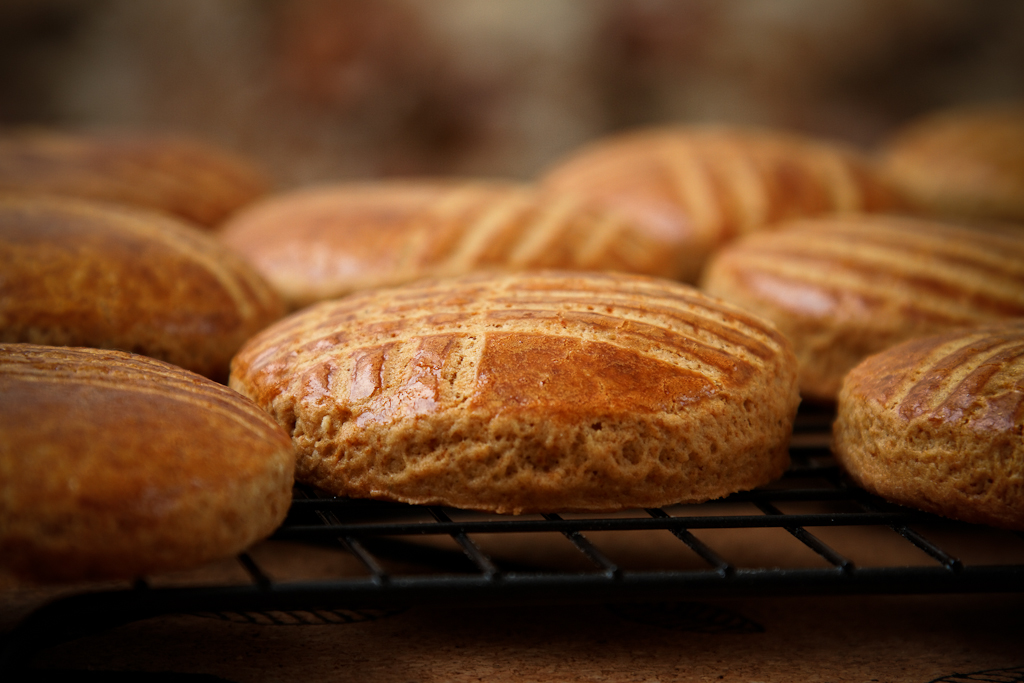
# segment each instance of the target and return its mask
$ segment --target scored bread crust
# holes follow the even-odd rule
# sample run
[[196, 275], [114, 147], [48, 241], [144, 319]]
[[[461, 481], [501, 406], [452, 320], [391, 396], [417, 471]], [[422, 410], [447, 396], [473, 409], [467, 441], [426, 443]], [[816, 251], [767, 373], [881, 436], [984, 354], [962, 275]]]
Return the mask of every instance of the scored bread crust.
[[427, 277], [453, 276], [484, 269], [511, 271], [542, 268], [612, 270], [668, 277], [677, 275], [672, 254], [682, 246], [672, 235], [649, 233], [627, 218], [582, 199], [541, 193], [525, 183], [456, 179], [424, 179], [344, 183], [304, 189], [269, 197], [234, 216], [218, 233], [223, 241], [254, 264], [294, 308], [368, 288], [397, 285]]
[[869, 157], [842, 144], [774, 130], [716, 125], [690, 125], [647, 129], [598, 140], [563, 159], [550, 169], [541, 182], [544, 187], [568, 193], [576, 193], [632, 216], [644, 223], [678, 235], [682, 244], [676, 255], [679, 265], [678, 279], [695, 283], [707, 258], [718, 248], [741, 235], [792, 218], [842, 212], [895, 210], [904, 202], [881, 178]]
[[834, 426], [833, 449], [840, 464], [860, 486], [891, 501], [960, 520], [1013, 529], [1024, 529], [1024, 319], [995, 325], [962, 329], [910, 340], [867, 359], [848, 374], [839, 398], [837, 419]]
[[610, 510], [709, 500], [766, 483], [780, 476], [790, 462], [787, 449], [797, 402], [795, 359], [788, 343], [771, 325], [682, 284], [639, 276], [545, 271], [504, 275], [479, 274], [363, 293], [313, 306], [282, 321], [251, 339], [233, 360], [230, 385], [260, 405], [291, 433], [299, 454], [296, 478], [340, 495], [445, 505], [504, 513]]
[[247, 338], [285, 313], [280, 298], [250, 265], [207, 234], [162, 214], [64, 198], [0, 196], [0, 272], [4, 273], [0, 295], [0, 341], [119, 349], [155, 357], [218, 380], [226, 380], [230, 358]]
[[793, 343], [800, 366], [801, 393], [805, 399], [834, 402], [844, 375], [865, 357], [911, 337], [931, 334], [955, 327], [1024, 316], [1024, 242], [1012, 234], [972, 229], [926, 220], [880, 215], [854, 215], [792, 221], [771, 232], [750, 235], [722, 249], [709, 263], [701, 283], [703, 290], [773, 321]]
[[913, 121], [893, 135], [880, 150], [884, 173], [919, 210], [956, 217], [1024, 222], [1024, 103], [978, 106], [942, 110]]
[[267, 192], [270, 184], [265, 176], [247, 160], [197, 141], [179, 137], [132, 134], [87, 135], [40, 130], [31, 130], [0, 136], [0, 194], [54, 195], [121, 204], [168, 213], [208, 229], [216, 226], [232, 213]]
[[229, 388], [163, 362], [117, 351], [0, 343], [0, 568], [26, 580], [42, 582], [128, 578], [197, 566], [213, 560], [229, 557], [272, 532], [283, 520], [290, 503], [295, 454], [289, 438], [264, 412]]

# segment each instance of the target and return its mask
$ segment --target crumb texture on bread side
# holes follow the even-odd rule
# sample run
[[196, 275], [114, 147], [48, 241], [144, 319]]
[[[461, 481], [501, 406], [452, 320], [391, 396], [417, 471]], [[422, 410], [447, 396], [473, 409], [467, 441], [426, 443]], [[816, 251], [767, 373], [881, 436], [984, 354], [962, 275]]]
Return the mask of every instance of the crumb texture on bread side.
[[787, 446], [796, 405], [795, 364], [788, 343], [769, 324], [681, 285], [645, 277], [594, 273], [536, 272], [502, 276], [482, 275], [427, 281], [401, 288], [368, 292], [312, 307], [278, 323], [249, 341], [233, 362], [231, 386], [251, 397], [291, 433], [299, 452], [298, 478], [343, 495], [451, 505], [502, 512], [614, 509], [710, 499], [762, 484], [779, 476], [788, 464]]
[[290, 503], [294, 469], [294, 448], [284, 431], [253, 403], [224, 386], [158, 360], [115, 351], [0, 343], [0, 563], [16, 574], [33, 581], [64, 581], [126, 578], [193, 567], [232, 555], [271, 533], [283, 520]]
[[849, 374], [840, 395], [833, 448], [841, 465], [859, 485], [891, 501], [966, 521], [1024, 530], [1024, 321], [1019, 320], [996, 325], [971, 328], [914, 339], [865, 360]]

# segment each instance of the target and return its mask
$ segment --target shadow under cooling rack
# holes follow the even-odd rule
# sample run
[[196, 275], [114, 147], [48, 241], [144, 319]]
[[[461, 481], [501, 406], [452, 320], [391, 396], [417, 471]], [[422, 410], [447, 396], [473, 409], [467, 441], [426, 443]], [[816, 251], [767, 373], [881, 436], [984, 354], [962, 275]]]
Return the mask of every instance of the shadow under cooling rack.
[[226, 577], [151, 577], [125, 589], [85, 592], [60, 599], [33, 612], [4, 641], [0, 666], [23, 661], [37, 648], [91, 631], [167, 613], [189, 613], [257, 623], [325, 623], [358, 619], [359, 610], [391, 610], [416, 605], [669, 601], [717, 597], [814, 595], [1024, 592], [1024, 534], [954, 522], [889, 504], [847, 484], [828, 452], [829, 414], [801, 412], [791, 448], [793, 465], [783, 478], [769, 486], [706, 504], [628, 511], [612, 515], [574, 514], [512, 517], [321, 496], [313, 490], [298, 486], [287, 520], [270, 541], [241, 556]]

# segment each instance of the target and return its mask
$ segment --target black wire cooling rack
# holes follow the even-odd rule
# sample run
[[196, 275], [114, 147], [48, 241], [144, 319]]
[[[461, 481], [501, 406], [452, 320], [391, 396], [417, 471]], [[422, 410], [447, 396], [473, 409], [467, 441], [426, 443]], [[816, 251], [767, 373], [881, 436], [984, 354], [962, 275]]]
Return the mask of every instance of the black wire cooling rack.
[[828, 450], [831, 413], [804, 409], [798, 417], [791, 449], [793, 465], [780, 482], [707, 504], [630, 511], [613, 515], [573, 514], [512, 517], [321, 496], [314, 490], [298, 487], [287, 520], [270, 541], [292, 548], [316, 548], [344, 555], [357, 572], [311, 578], [277, 577], [254, 552], [238, 556], [245, 580], [215, 585], [162, 586], [152, 580], [138, 580], [133, 588], [84, 592], [54, 601], [30, 614], [5, 638], [0, 655], [0, 670], [23, 663], [38, 649], [82, 634], [162, 614], [189, 613], [257, 623], [325, 623], [342, 620], [354, 610], [390, 610], [416, 605], [473, 605], [526, 603], [614, 603], [759, 596], [1024, 592], [1024, 538], [1022, 534], [954, 522], [886, 503], [847, 483]]

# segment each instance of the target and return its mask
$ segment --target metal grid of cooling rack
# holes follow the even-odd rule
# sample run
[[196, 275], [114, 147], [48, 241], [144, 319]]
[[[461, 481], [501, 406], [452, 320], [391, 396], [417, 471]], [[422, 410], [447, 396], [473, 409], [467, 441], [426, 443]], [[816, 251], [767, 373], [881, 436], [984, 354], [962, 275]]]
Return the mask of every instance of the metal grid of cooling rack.
[[[140, 580], [133, 589], [78, 594], [51, 603], [31, 614], [6, 638], [0, 653], [0, 667], [16, 666], [39, 648], [92, 631], [162, 614], [193, 613], [254, 621], [267, 620], [282, 623], [306, 622], [337, 610], [390, 609], [416, 605], [667, 601], [717, 597], [811, 595], [1024, 592], [1024, 535], [957, 523], [886, 503], [847, 483], [828, 452], [829, 413], [804, 411], [798, 418], [791, 450], [794, 465], [777, 484], [703, 505], [640, 510], [624, 515], [542, 515], [520, 518], [464, 513], [454, 510], [325, 497], [298, 486], [287, 520], [273, 538], [340, 550], [357, 558], [364, 570], [362, 577], [278, 581], [248, 553], [238, 558], [249, 579], [236, 585], [156, 587]], [[654, 532], [668, 535], [695, 560], [679, 568], [624, 566], [591, 539], [611, 534], [627, 543], [633, 534]], [[745, 530], [748, 545], [758, 545], [758, 534], [781, 533], [811, 554], [815, 563], [776, 561], [749, 566], [730, 560], [707, 534]], [[882, 530], [924, 558], [914, 562], [876, 560], [863, 565], [827, 539], [828, 532], [843, 528]], [[539, 538], [543, 534], [569, 544], [584, 566], [571, 569], [535, 565], [531, 559], [494, 555], [477, 541], [481, 538]], [[956, 549], [958, 540], [983, 537], [980, 559], [965, 559]], [[414, 573], [385, 568], [395, 558], [418, 567]], [[436, 539], [444, 539], [450, 548], [437, 547]]]

